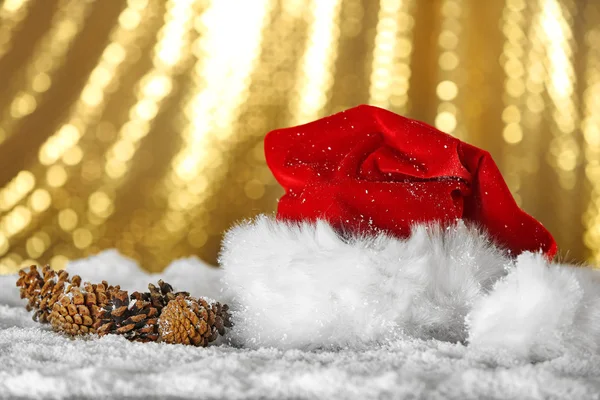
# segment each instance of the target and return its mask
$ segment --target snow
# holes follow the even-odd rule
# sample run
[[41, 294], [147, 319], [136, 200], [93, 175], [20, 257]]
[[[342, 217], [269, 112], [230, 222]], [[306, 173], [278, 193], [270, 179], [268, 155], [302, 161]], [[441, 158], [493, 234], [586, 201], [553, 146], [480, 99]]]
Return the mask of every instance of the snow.
[[[195, 257], [176, 261], [160, 274], [147, 274], [135, 263], [113, 250], [70, 263], [66, 271], [97, 283], [103, 279], [129, 290], [145, 290], [148, 283], [161, 279], [196, 296], [205, 296], [232, 304], [238, 325], [229, 333], [235, 344], [223, 340], [207, 348], [157, 343], [131, 343], [118, 335], [74, 340], [52, 332], [48, 326], [33, 322], [15, 288], [16, 276], [0, 276], [0, 399], [31, 398], [72, 399], [110, 398], [295, 399], [340, 398], [540, 399], [545, 398], [600, 399], [600, 302], [600, 281], [597, 270], [550, 264], [539, 255], [526, 254], [513, 261], [505, 259], [472, 231], [456, 231], [440, 239], [435, 232], [412, 238], [413, 245], [406, 247], [384, 241], [350, 241], [351, 247], [343, 247], [323, 231], [284, 232], [269, 226], [276, 238], [296, 237], [298, 254], [274, 241], [268, 260], [278, 263], [279, 269], [258, 266], [260, 256], [237, 239], [252, 240], [251, 236], [228, 235], [222, 255], [224, 270], [212, 268]], [[305, 288], [314, 282], [310, 273], [292, 285], [284, 285], [286, 276], [301, 276], [294, 261], [308, 263], [307, 253], [324, 269], [345, 265], [347, 276], [329, 276], [325, 269], [319, 276], [328, 278], [318, 289], [338, 296], [335, 304], [354, 306], [360, 317], [342, 308], [335, 314], [322, 314], [321, 323], [328, 325], [326, 318], [333, 316], [340, 329], [316, 327], [314, 314], [304, 314], [303, 303], [318, 299], [331, 307], [331, 298]], [[413, 276], [413, 287], [433, 278], [430, 286], [439, 289], [437, 298], [426, 291], [412, 297], [420, 314], [404, 320], [392, 306], [399, 298], [385, 296], [395, 290], [382, 279], [398, 268], [415, 273], [406, 265], [392, 264], [396, 256], [426, 270]], [[425, 315], [439, 315], [452, 333], [416, 328]], [[248, 310], [265, 325], [252, 325], [253, 331], [244, 331], [243, 310]], [[459, 247], [459, 261], [443, 261], [449, 258], [440, 251]], [[286, 313], [268, 315], [281, 310], [267, 301], [274, 296], [282, 300]], [[437, 314], [440, 308], [463, 304], [448, 315]], [[251, 226], [265, 244], [275, 239]], [[395, 285], [402, 285], [406, 275], [392, 275]], [[369, 304], [364, 309], [355, 297], [366, 296]], [[295, 309], [279, 290], [295, 297]], [[455, 269], [453, 276], [444, 275], [443, 266]], [[289, 251], [287, 264], [277, 252]], [[453, 296], [442, 296], [449, 287], [455, 288]], [[462, 336], [460, 342], [447, 341], [457, 334]], [[289, 335], [283, 342], [271, 334]], [[246, 263], [248, 272], [232, 262]], [[256, 315], [262, 303], [264, 315]], [[355, 257], [353, 270], [348, 258]], [[336, 263], [340, 253], [347, 256]], [[297, 329], [304, 321], [307, 329]], [[467, 281], [469, 290], [459, 284]], [[319, 234], [317, 242], [310, 232]]]
[[122, 289], [131, 292], [136, 290], [141, 291], [147, 291], [149, 282], [156, 285], [160, 278], [170, 284], [177, 290], [183, 290], [206, 297], [219, 299], [223, 297], [221, 293], [222, 286], [220, 282], [222, 271], [209, 265], [196, 257], [185, 258], [174, 261], [161, 273], [151, 274], [145, 273], [135, 261], [120, 254], [115, 249], [107, 250], [87, 259], [76, 260], [69, 263], [67, 270], [71, 276], [80, 275], [83, 281], [98, 282], [106, 279], [110, 285], [120, 285]]
[[495, 354], [473, 351], [463, 345], [434, 340], [403, 338], [384, 345], [362, 350], [348, 349], [325, 351], [280, 350], [271, 348], [247, 349], [219, 346], [204, 349], [188, 346], [151, 343], [131, 343], [120, 337], [108, 336], [86, 340], [67, 339], [35, 324], [25, 310], [0, 305], [0, 399], [25, 398], [227, 398], [231, 399], [338, 398], [354, 399], [389, 398], [519, 399], [542, 398], [598, 399], [600, 391], [600, 359], [597, 355], [586, 358], [563, 356], [548, 362], [534, 364], [515, 362], [499, 353]]

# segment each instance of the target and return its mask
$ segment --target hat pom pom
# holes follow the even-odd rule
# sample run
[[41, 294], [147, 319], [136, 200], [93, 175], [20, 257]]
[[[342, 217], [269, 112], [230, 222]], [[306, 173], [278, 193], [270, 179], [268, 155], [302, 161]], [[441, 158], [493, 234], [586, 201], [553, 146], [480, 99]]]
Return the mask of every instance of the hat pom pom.
[[519, 256], [506, 277], [498, 281], [489, 295], [482, 297], [476, 301], [467, 319], [469, 327], [469, 342], [472, 347], [479, 348], [503, 349], [515, 357], [537, 361], [547, 360], [569, 352], [575, 354], [600, 352], [600, 270], [566, 265], [552, 264], [538, 254], [526, 253]]

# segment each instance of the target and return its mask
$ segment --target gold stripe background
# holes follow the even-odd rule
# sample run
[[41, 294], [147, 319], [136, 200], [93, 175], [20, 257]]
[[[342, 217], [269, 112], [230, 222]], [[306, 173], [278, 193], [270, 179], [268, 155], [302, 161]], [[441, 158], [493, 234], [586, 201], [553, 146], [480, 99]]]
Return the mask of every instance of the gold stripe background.
[[214, 263], [224, 230], [242, 218], [273, 211], [281, 192], [264, 163], [261, 140], [268, 130], [309, 121], [361, 103], [371, 103], [426, 122], [492, 152], [519, 204], [549, 227], [559, 243], [563, 260], [600, 262], [600, 2], [588, 0], [131, 0], [3, 0], [0, 9], [0, 273], [11, 273], [24, 264], [49, 262], [58, 269], [67, 261], [114, 247], [156, 272], [175, 258], [195, 254]]

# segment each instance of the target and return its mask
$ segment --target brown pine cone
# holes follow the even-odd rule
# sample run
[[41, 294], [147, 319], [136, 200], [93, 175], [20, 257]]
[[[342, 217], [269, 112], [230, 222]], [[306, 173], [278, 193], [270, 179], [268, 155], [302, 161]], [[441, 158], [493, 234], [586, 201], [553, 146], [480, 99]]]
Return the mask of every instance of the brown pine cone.
[[122, 335], [129, 340], [142, 342], [155, 341], [158, 339], [158, 319], [159, 311], [154, 307], [150, 301], [144, 299], [149, 297], [143, 293], [133, 292], [130, 297], [126, 291], [119, 290], [111, 294], [112, 298], [103, 308], [99, 309], [96, 315], [97, 318], [94, 327], [100, 336], [108, 334], [118, 334]]
[[67, 292], [60, 296], [59, 300], [54, 303], [49, 319], [55, 331], [61, 332], [72, 335], [78, 335], [96, 332], [94, 325], [97, 320], [97, 316], [101, 308], [105, 307], [111, 297], [112, 293], [120, 289], [118, 286], [114, 287], [108, 285], [106, 281], [100, 284], [92, 284], [88, 282], [84, 283], [83, 288], [77, 287], [70, 287]]
[[29, 272], [22, 268], [19, 272], [19, 278], [16, 283], [16, 286], [20, 288], [20, 298], [29, 300], [26, 307], [28, 311], [32, 311], [33, 309], [37, 309], [40, 300], [39, 298], [40, 290], [44, 282], [42, 277], [39, 273], [36, 265], [31, 265]]
[[151, 283], [148, 285], [149, 293], [142, 293], [144, 300], [151, 301], [152, 304], [160, 313], [163, 307], [164, 307], [172, 300], [181, 295], [181, 296], [188, 297], [190, 294], [187, 292], [173, 292], [172, 286], [160, 279], [158, 282], [158, 287], [157, 287]]
[[132, 341], [146, 342], [160, 340], [170, 343], [192, 344], [198, 346], [205, 346], [216, 339], [219, 334], [224, 335], [226, 327], [232, 327], [228, 306], [219, 303], [209, 304], [206, 300], [190, 297], [188, 292], [173, 292], [172, 286], [159, 279], [158, 286], [149, 284], [149, 292], [134, 292], [130, 296], [118, 286], [109, 286], [105, 280], [100, 284], [84, 283], [81, 288], [81, 278], [75, 274], [70, 280], [67, 271], [54, 272], [49, 266], [42, 267], [41, 275], [37, 266], [32, 265], [28, 271], [20, 270], [17, 285], [20, 289], [21, 298], [28, 298], [27, 310], [35, 310], [34, 320], [41, 322], [50, 322], [56, 331], [74, 335], [97, 333], [101, 336], [111, 333], [119, 334]]
[[58, 301], [61, 296], [72, 287], [78, 287], [81, 282], [81, 278], [75, 274], [70, 280], [68, 274], [65, 270], [56, 271], [52, 270], [49, 265], [42, 267], [42, 275], [38, 271], [37, 266], [31, 265], [28, 273], [24, 270], [19, 271], [19, 278], [16, 284], [20, 289], [20, 297], [29, 299], [26, 307], [28, 311], [35, 311], [33, 319], [42, 323], [47, 323], [54, 304]]
[[217, 303], [210, 305], [207, 301], [202, 298], [198, 299], [191, 297], [178, 296], [177, 298], [171, 301], [163, 309], [158, 321], [160, 338], [162, 342], [177, 344], [185, 344], [205, 347], [217, 338], [219, 334], [225, 335], [225, 327], [232, 327], [228, 310], [228, 306]]

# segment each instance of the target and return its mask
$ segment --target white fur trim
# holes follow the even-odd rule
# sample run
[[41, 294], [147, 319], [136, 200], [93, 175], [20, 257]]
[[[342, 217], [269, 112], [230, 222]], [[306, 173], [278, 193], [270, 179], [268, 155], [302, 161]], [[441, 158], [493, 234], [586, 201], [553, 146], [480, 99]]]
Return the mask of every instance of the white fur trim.
[[498, 282], [489, 296], [482, 297], [474, 306], [467, 319], [469, 323], [469, 341], [472, 346], [486, 348], [505, 349], [516, 357], [537, 361], [547, 360], [568, 353], [598, 353], [600, 349], [600, 270], [584, 267], [554, 264], [549, 264], [540, 254], [524, 253], [517, 258], [516, 263], [507, 276]]
[[235, 343], [250, 347], [271, 346], [284, 349], [295, 348], [309, 349], [318, 348], [360, 347], [393, 339], [399, 335], [455, 341], [469, 342], [478, 347], [503, 347], [517, 357], [532, 359], [545, 359], [575, 348], [597, 351], [600, 347], [600, 271], [566, 266], [548, 266], [541, 256], [528, 253], [519, 257], [516, 263], [493, 245], [483, 233], [460, 222], [446, 230], [436, 226], [415, 226], [409, 239], [402, 240], [387, 236], [341, 238], [326, 222], [291, 224], [262, 216], [232, 228], [225, 237], [220, 258], [227, 294], [232, 297], [235, 328], [231, 332]]
[[232, 334], [244, 346], [272, 346], [282, 348], [300, 348], [352, 346], [386, 340], [402, 332], [418, 337], [457, 341], [466, 339], [464, 318], [476, 298], [490, 289], [495, 281], [504, 274], [509, 261], [479, 232], [460, 223], [445, 232], [437, 227], [418, 226], [408, 240], [400, 240], [384, 235], [373, 237], [353, 237], [344, 241], [326, 222], [289, 224], [263, 216], [233, 228], [225, 236], [220, 262], [224, 270], [224, 281], [236, 305]]

